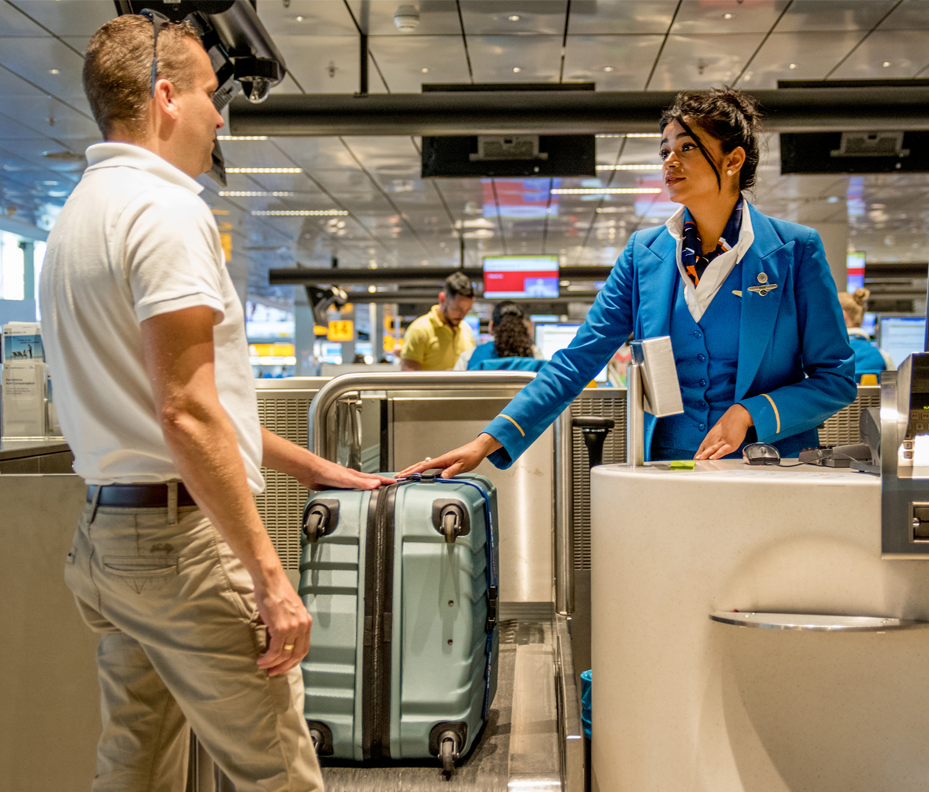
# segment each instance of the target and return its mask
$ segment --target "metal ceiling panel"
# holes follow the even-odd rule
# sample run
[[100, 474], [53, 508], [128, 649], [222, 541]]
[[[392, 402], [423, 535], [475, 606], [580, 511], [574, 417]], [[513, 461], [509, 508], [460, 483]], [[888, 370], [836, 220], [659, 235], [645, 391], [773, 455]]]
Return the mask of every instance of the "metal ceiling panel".
[[476, 83], [523, 82], [558, 82], [561, 60], [562, 36], [545, 35], [512, 37], [496, 36], [469, 36], [469, 49], [474, 78]]
[[391, 92], [408, 93], [421, 93], [423, 83], [470, 83], [467, 58], [461, 36], [418, 36], [380, 37], [369, 40], [369, 47]]
[[875, 75], [880, 79], [902, 79], [914, 77], [929, 65], [929, 34], [925, 31], [890, 31], [878, 30], [868, 37], [831, 76], [834, 79], [874, 79]]
[[[279, 44], [279, 38], [285, 36], [339, 37], [357, 35], [357, 30], [342, 0], [292, 0], [288, 3], [263, 1], [257, 4], [260, 19], [275, 42]], [[289, 58], [286, 64], [290, 65]]]
[[[428, 36], [445, 35], [462, 35], [455, 0], [423, 0], [407, 2], [400, 0], [349, 0], [349, 5], [360, 28], [371, 36], [400, 36], [409, 39], [422, 35]], [[414, 6], [419, 11], [419, 24], [412, 33], [401, 33], [394, 22], [394, 16], [399, 6], [405, 4]]]
[[[2, 61], [15, 75], [36, 85], [45, 93], [82, 102], [82, 110], [86, 105], [81, 80], [81, 70], [83, 66], [83, 59], [58, 40], [50, 36], [2, 38], [3, 55]], [[15, 63], [15, 68], [6, 64]]]
[[663, 36], [655, 35], [601, 36], [597, 35], [581, 36], [570, 35], [568, 39], [565, 56], [565, 79], [571, 81], [595, 82], [598, 91], [626, 91], [643, 89], [664, 40]]
[[[341, 36], [289, 35], [277, 34], [274, 40], [285, 59], [288, 70], [306, 93], [353, 93], [359, 90], [360, 57], [358, 36]], [[371, 68], [369, 75], [372, 90], [377, 87], [375, 70]], [[282, 92], [280, 86], [271, 93]]]
[[[8, 5], [19, 10], [57, 35], [62, 36], [84, 36], [86, 40], [103, 24], [116, 16], [115, 6], [112, 0], [67, 0], [56, 2], [49, 0], [7, 0]], [[0, 22], [6, 22], [7, 16], [0, 11]]]
[[567, 0], [483, 0], [461, 0], [461, 7], [465, 31], [469, 39], [473, 36], [487, 37], [513, 35], [554, 35], [563, 36], [566, 18]]
[[929, 3], [922, 1], [911, 0], [903, 3], [893, 11], [887, 19], [883, 21], [880, 27], [880, 31], [895, 30], [929, 30]]
[[651, 90], [705, 89], [732, 82], [736, 78], [751, 55], [759, 46], [763, 38], [762, 34], [731, 35], [717, 35], [669, 36], [649, 86]]
[[605, 2], [601, 0], [572, 0], [569, 27], [569, 35], [644, 34], [666, 34], [678, 4], [677, 0], [622, 0], [622, 2]]
[[861, 38], [860, 32], [836, 32], [823, 31], [817, 32], [773, 33], [752, 61], [739, 84], [740, 88], [748, 90], [773, 89], [777, 87], [777, 80], [821, 80], [857, 45]]
[[860, 31], [863, 35], [881, 20], [896, 5], [896, 0], [795, 0], [777, 27], [777, 32], [842, 31]]
[[671, 32], [675, 35], [688, 36], [698, 34], [741, 34], [766, 33], [772, 28], [788, 4], [788, 0], [715, 0], [709, 2], [705, 0], [684, 0], [676, 17]]

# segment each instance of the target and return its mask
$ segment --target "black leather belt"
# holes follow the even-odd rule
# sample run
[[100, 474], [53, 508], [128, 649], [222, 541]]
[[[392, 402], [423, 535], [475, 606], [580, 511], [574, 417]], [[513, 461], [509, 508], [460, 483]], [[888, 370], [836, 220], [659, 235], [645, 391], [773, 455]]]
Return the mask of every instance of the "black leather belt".
[[[133, 508], [168, 508], [168, 484], [141, 484], [119, 485], [88, 486], [86, 502], [92, 502], [98, 488], [100, 492], [97, 504], [103, 506]], [[196, 503], [183, 484], [179, 482], [177, 486], [177, 507], [196, 506]]]

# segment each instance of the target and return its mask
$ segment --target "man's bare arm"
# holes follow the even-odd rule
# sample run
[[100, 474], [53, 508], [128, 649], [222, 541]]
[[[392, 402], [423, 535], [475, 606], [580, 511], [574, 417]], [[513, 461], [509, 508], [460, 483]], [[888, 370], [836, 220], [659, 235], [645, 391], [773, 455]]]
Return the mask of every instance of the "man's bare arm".
[[307, 450], [267, 430], [262, 427], [263, 453], [262, 465], [293, 477], [308, 489], [319, 489], [330, 487], [370, 490], [380, 486], [394, 483], [394, 479], [360, 472], [341, 466], [321, 458]]
[[153, 317], [141, 323], [144, 364], [153, 389], [156, 414], [179, 473], [197, 503], [243, 563], [252, 578], [259, 612], [270, 633], [269, 649], [257, 662], [272, 675], [283, 673], [296, 665], [308, 653], [311, 619], [286, 576], [254, 504], [233, 426], [220, 402], [215, 384], [212, 308], [194, 307]]
[[401, 371], [420, 371], [423, 367], [421, 363], [417, 361], [406, 358], [401, 358]]

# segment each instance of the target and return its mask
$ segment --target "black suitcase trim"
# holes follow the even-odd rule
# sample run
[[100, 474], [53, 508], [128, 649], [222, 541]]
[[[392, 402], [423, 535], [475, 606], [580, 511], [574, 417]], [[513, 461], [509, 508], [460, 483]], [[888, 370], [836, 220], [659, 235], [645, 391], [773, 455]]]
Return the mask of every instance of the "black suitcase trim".
[[362, 669], [362, 753], [364, 760], [389, 760], [390, 754], [391, 651], [394, 562], [396, 485], [372, 491], [369, 504], [365, 543], [364, 638]]

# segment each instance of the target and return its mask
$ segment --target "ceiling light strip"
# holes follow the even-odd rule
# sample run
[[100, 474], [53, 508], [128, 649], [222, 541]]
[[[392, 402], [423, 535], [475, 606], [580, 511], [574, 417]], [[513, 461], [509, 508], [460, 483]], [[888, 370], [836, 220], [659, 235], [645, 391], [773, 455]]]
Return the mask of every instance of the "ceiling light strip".
[[220, 141], [264, 141], [268, 140], [268, 136], [262, 135], [248, 135], [244, 136], [230, 135], [217, 135], [216, 139]]
[[222, 197], [292, 197], [297, 194], [292, 191], [245, 191], [222, 190], [217, 193]]
[[597, 165], [595, 170], [610, 171], [661, 171], [664, 165], [658, 164], [625, 164], [623, 165]]
[[657, 139], [661, 137], [661, 133], [599, 133], [594, 136], [597, 138], [632, 138], [647, 139], [652, 138]]
[[325, 216], [329, 217], [342, 216], [347, 216], [349, 213], [345, 210], [327, 209], [329, 210], [260, 210], [252, 211], [250, 215], [257, 216], [278, 216], [282, 217]]
[[553, 195], [622, 195], [657, 194], [661, 192], [661, 188], [607, 188], [558, 188], [550, 190]]
[[226, 169], [226, 173], [240, 174], [263, 173], [267, 173], [271, 174], [278, 173], [303, 173], [303, 168], [265, 167], [230, 167]]

